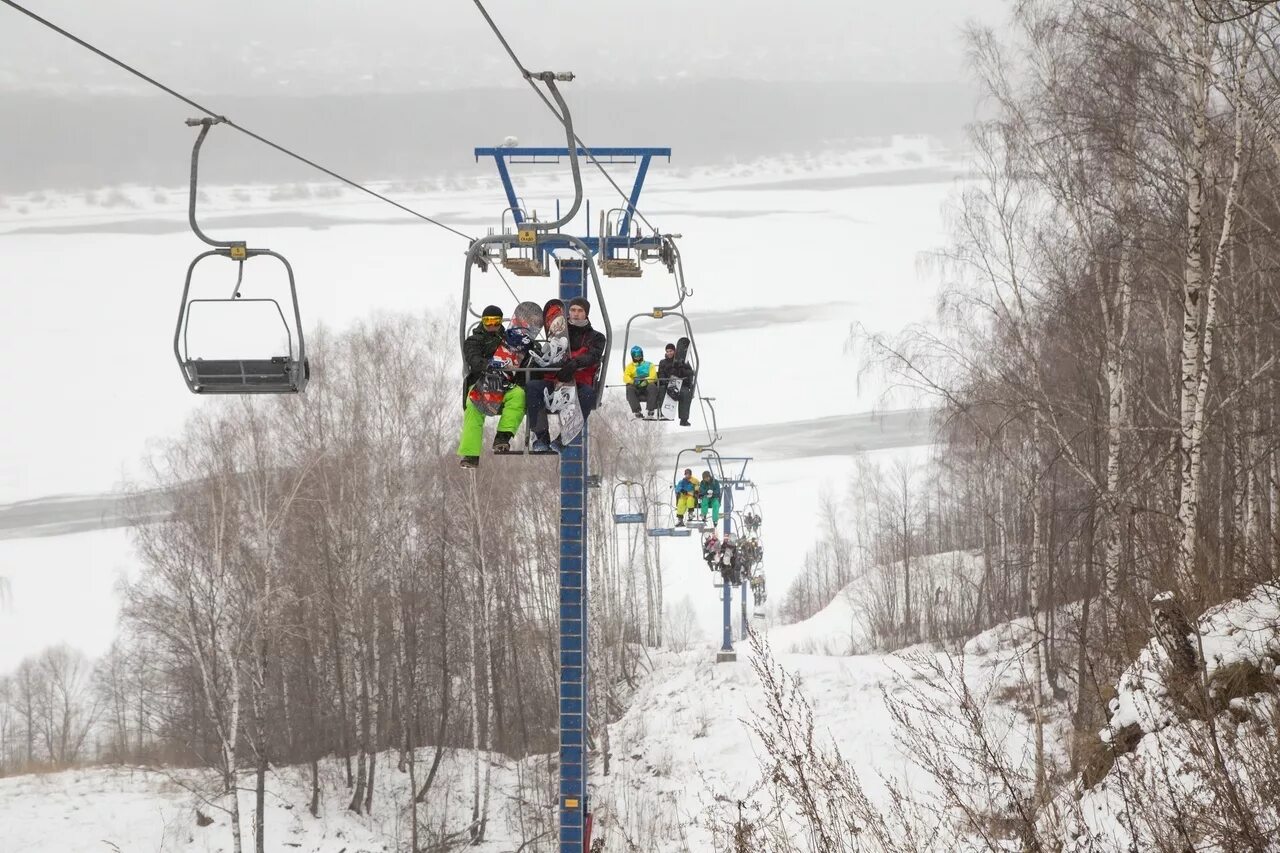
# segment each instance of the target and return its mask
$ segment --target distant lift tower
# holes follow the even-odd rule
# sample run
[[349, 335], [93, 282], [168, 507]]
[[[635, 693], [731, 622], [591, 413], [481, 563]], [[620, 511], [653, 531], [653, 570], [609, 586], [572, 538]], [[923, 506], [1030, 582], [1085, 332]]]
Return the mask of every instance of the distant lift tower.
[[[588, 804], [588, 592], [587, 503], [588, 428], [584, 427], [579, 437], [560, 453], [560, 578], [559, 767], [559, 853], [584, 853], [590, 844], [591, 819]], [[586, 203], [587, 235], [577, 237], [527, 228], [533, 213], [522, 208], [508, 166], [523, 163], [558, 163], [571, 154], [568, 148], [496, 147], [474, 149], [475, 157], [493, 157], [505, 191], [508, 207], [503, 216], [504, 229], [513, 226], [519, 240], [513, 245], [501, 243], [501, 256], [492, 259], [520, 276], [550, 276], [549, 261], [555, 260], [559, 277], [559, 298], [565, 301], [586, 295], [586, 261], [581, 255], [583, 245], [599, 262], [600, 271], [610, 277], [637, 277], [642, 273], [641, 261], [662, 256], [665, 238], [659, 234], [641, 235], [632, 220], [652, 157], [670, 157], [671, 148], [593, 148], [589, 154], [601, 163], [639, 164], [626, 206], [601, 212], [599, 233], [591, 235], [591, 202]], [[600, 303], [596, 307], [608, 328], [607, 307]], [[578, 257], [556, 257], [557, 250], [573, 251]], [[597, 394], [603, 391], [604, 376], [597, 381]], [[587, 151], [578, 147], [576, 156], [587, 157]]]
[[[735, 491], [743, 491], [753, 485], [746, 475], [746, 469], [753, 457], [726, 457], [713, 451], [702, 460], [721, 484], [723, 527], [723, 533], [727, 536], [732, 533], [732, 521]], [[717, 662], [734, 662], [737, 655], [732, 643], [732, 585], [722, 582], [723, 606], [722, 645], [717, 655]], [[741, 605], [741, 639], [745, 639], [747, 634], [747, 612], [748, 582], [744, 573], [740, 579]]]

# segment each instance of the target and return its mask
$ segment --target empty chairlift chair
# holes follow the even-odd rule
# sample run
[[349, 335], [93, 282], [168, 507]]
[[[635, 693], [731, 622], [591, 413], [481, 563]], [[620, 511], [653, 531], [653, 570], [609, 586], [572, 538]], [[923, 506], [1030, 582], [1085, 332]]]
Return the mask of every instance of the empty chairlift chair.
[[645, 503], [642, 485], [632, 481], [621, 481], [615, 485], [612, 496], [613, 504], [613, 518], [616, 524], [645, 524], [645, 519], [644, 507]]
[[[267, 249], [249, 248], [241, 241], [215, 241], [206, 236], [196, 224], [197, 170], [200, 147], [212, 124], [220, 123], [218, 119], [188, 120], [189, 125], [202, 127], [192, 153], [189, 218], [194, 233], [213, 248], [197, 256], [188, 267], [174, 338], [174, 352], [187, 387], [195, 394], [277, 394], [302, 392], [310, 378], [293, 269], [284, 256]], [[287, 284], [287, 310], [272, 296], [243, 297], [244, 267], [248, 261], [264, 256], [279, 261]], [[192, 298], [192, 291], [197, 267], [209, 258], [227, 258], [236, 264], [234, 284], [229, 295]], [[217, 349], [211, 348], [206, 334], [211, 327], [221, 327], [224, 331], [244, 333], [248, 330], [264, 333], [250, 340], [239, 334], [229, 350], [226, 341]], [[223, 295], [227, 293], [228, 277], [221, 286]], [[198, 341], [192, 343], [193, 327]]]

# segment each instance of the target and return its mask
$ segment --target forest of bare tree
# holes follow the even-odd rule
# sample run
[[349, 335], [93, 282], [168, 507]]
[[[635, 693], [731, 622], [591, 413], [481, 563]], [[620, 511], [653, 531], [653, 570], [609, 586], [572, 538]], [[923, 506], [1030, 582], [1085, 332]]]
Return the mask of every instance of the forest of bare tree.
[[[314, 383], [304, 398], [282, 402], [249, 398], [204, 408], [151, 458], [152, 485], [167, 489], [175, 505], [170, 521], [133, 528], [142, 567], [123, 589], [122, 639], [96, 667], [66, 648], [48, 650], [0, 682], [0, 773], [66, 767], [88, 759], [215, 768], [225, 788], [256, 786], [259, 813], [269, 767], [310, 764], [313, 814], [320, 808], [319, 760], [338, 755], [347, 781], [346, 807], [359, 814], [373, 807], [375, 773], [408, 772], [419, 803], [431, 796], [442, 754], [453, 747], [475, 749], [476, 796], [469, 836], [482, 839], [489, 810], [486, 753], [517, 757], [554, 752], [557, 743], [558, 591], [558, 468], [537, 457], [495, 459], [474, 476], [457, 468], [454, 456], [462, 397], [456, 356], [432, 345], [450, 334], [444, 319], [383, 316], [340, 334], [315, 334]], [[663, 580], [657, 553], [642, 527], [614, 528], [608, 486], [621, 477], [645, 482], [656, 500], [654, 436], [632, 422], [602, 410], [592, 419], [593, 469], [605, 483], [591, 509], [594, 725], [622, 711], [614, 690], [632, 680], [642, 647], [662, 644]], [[416, 749], [432, 747], [435, 760], [415, 767]], [[399, 756], [398, 767], [377, 765], [389, 749]]]

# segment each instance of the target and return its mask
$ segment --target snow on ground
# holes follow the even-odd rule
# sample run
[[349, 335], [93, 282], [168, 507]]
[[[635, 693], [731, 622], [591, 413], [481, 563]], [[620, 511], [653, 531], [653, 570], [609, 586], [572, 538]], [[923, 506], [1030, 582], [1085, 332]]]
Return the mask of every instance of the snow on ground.
[[[715, 664], [716, 642], [702, 641], [683, 651], [653, 650], [624, 716], [609, 728], [607, 748], [592, 755], [592, 797], [601, 832], [618, 842], [627, 838], [653, 853], [714, 853], [705, 817], [717, 796], [741, 797], [758, 777], [761, 746], [746, 725], [764, 709], [763, 689], [751, 668], [752, 648], [739, 643], [736, 663]], [[795, 654], [794, 647], [821, 648], [831, 639], [837, 607], [797, 625], [776, 627], [767, 633], [777, 661], [798, 679], [813, 708], [820, 742], [838, 747], [854, 766], [874, 803], [886, 804], [885, 779], [900, 782], [916, 797], [929, 797], [935, 785], [900, 745], [883, 695], [905, 697], [909, 685], [919, 686], [919, 660], [955, 661], [963, 667], [974, 695], [987, 702], [997, 740], [1014, 761], [1026, 761], [1028, 720], [990, 698], [994, 690], [1023, 682], [1017, 661], [1028, 636], [1026, 624], [1001, 625], [968, 643], [956, 658], [932, 647], [916, 647], [898, 655]], [[5, 815], [5, 853], [70, 853], [103, 850], [203, 853], [230, 849], [227, 817], [210, 794], [217, 785], [206, 771], [157, 772], [124, 768], [97, 768], [0, 780], [0, 813]], [[321, 762], [322, 810], [317, 819], [308, 814], [309, 767], [275, 768], [268, 781], [268, 853], [329, 853], [391, 850], [408, 836], [408, 776], [396, 768], [396, 754], [380, 754], [373, 815], [349, 814], [340, 761]], [[476, 849], [483, 853], [513, 850], [546, 819], [546, 756], [517, 762], [495, 754], [491, 765], [494, 788], [487, 842]], [[449, 750], [422, 816], [430, 833], [456, 833], [468, 824], [473, 787], [471, 751]], [[241, 792], [245, 832], [251, 831], [251, 794]], [[433, 752], [425, 747], [418, 754], [420, 783]], [[196, 826], [194, 808], [215, 820], [209, 827]]]
[[[686, 273], [694, 294], [686, 304], [703, 360], [701, 393], [715, 397], [723, 453], [757, 457], [748, 473], [762, 486], [771, 591], [779, 596], [803, 564], [824, 489], [842, 495], [850, 467], [847, 454], [860, 448], [927, 441], [927, 418], [897, 417], [889, 437], [862, 413], [885, 403], [879, 385], [855, 383], [859, 362], [846, 348], [854, 322], [889, 331], [929, 314], [935, 281], [917, 269], [918, 253], [943, 243], [941, 206], [955, 186], [953, 161], [923, 140], [898, 139], [886, 146], [809, 161], [786, 160], [693, 171], [655, 163], [640, 209], [666, 231], [681, 233]], [[58, 494], [100, 493], [136, 477], [149, 440], [175, 435], [198, 401], [181, 383], [171, 350], [182, 279], [189, 261], [202, 247], [185, 226], [185, 192], [132, 188], [123, 195], [129, 203], [106, 209], [81, 197], [40, 194], [8, 199], [0, 211], [0, 244], [12, 305], [0, 315], [0, 361], [13, 365], [5, 388], [11, 417], [0, 462], [0, 504]], [[200, 208], [214, 237], [227, 234], [228, 220], [252, 224], [242, 233], [287, 255], [296, 268], [304, 321], [340, 327], [376, 311], [457, 310], [463, 240], [354, 195], [260, 187], [209, 188]], [[0, 636], [11, 638], [0, 655], [0, 672], [51, 641], [66, 640], [92, 655], [105, 651], [115, 610], [110, 572], [85, 559], [84, 553], [123, 554], [119, 537], [87, 533], [38, 545], [0, 540], [0, 577], [17, 564], [66, 588], [97, 589], [82, 617], [67, 603], [36, 632], [19, 632], [11, 614], [0, 611]], [[443, 182], [424, 191], [389, 190], [474, 232], [495, 220], [499, 196], [493, 179]], [[650, 273], [642, 280], [606, 280], [618, 372], [627, 318], [673, 300], [674, 282], [665, 272]], [[720, 608], [692, 539], [670, 542], [677, 589], [689, 592], [709, 637], [719, 637]], [[524, 169], [526, 205], [550, 210], [565, 184], [562, 172]], [[634, 325], [637, 339], [652, 349], [674, 336], [672, 328], [641, 317]], [[692, 428], [667, 427], [674, 445], [705, 443], [708, 433], [697, 406]], [[511, 302], [493, 274], [476, 279], [475, 304]], [[612, 191], [588, 171], [588, 195], [603, 200]], [[22, 606], [24, 579], [13, 589], [14, 606]], [[549, 283], [512, 279], [521, 287], [549, 288]], [[610, 390], [605, 405], [623, 405], [620, 392]], [[34, 523], [28, 536], [58, 532]], [[87, 566], [94, 576], [84, 583], [75, 566]]]
[[122, 528], [51, 537], [0, 541], [0, 576], [8, 579], [9, 593], [0, 603], [0, 675], [6, 674], [26, 657], [46, 647], [66, 642], [93, 657], [104, 653], [115, 638], [118, 607], [114, 588], [117, 581], [137, 566], [128, 529]]
[[[716, 664], [714, 642], [681, 652], [663, 650], [652, 655], [653, 667], [642, 682], [623, 718], [609, 728], [609, 776], [604, 776], [601, 755], [593, 770], [594, 802], [608, 831], [641, 842], [641, 849], [660, 851], [715, 851], [705, 817], [719, 797], [742, 799], [760, 777], [762, 746], [747, 725], [765, 709], [763, 689], [751, 666], [754, 648], [739, 643], [737, 662]], [[1013, 766], [1028, 768], [1031, 754], [1031, 720], [1003, 699], [1026, 685], [1023, 658], [1031, 634], [1025, 620], [995, 627], [950, 652], [931, 646], [914, 647], [895, 654], [856, 654], [828, 653], [845, 645], [850, 631], [860, 631], [858, 607], [843, 596], [821, 613], [798, 624], [773, 627], [766, 632], [772, 655], [799, 683], [814, 712], [816, 730], [824, 746], [836, 746], [851, 763], [874, 804], [888, 807], [886, 780], [893, 781], [918, 799], [927, 800], [936, 790], [934, 781], [899, 744], [897, 727], [884, 696], [907, 700], [913, 688], [945, 702], [943, 688], [923, 680], [934, 664], [947, 673], [962, 673], [971, 693], [984, 708], [991, 740]], [[1063, 702], [1051, 710], [1051, 742], [1055, 751], [1067, 716]], [[974, 561], [970, 554], [936, 555], [937, 566]]]
[[[641, 210], [665, 231], [681, 233], [686, 275], [695, 295], [684, 305], [697, 331], [698, 318], [750, 308], [791, 307], [791, 322], [776, 325], [739, 317], [743, 332], [715, 322], [698, 338], [704, 394], [716, 396], [720, 424], [734, 426], [868, 410], [879, 401], [879, 387], [856, 388], [857, 362], [844, 353], [852, 323], [892, 330], [930, 315], [935, 281], [917, 269], [918, 253], [943, 244], [941, 206], [954, 188], [954, 173], [938, 153], [911, 139], [806, 169], [774, 162], [677, 177], [655, 163]], [[202, 246], [185, 227], [185, 194], [161, 190], [163, 202], [137, 190], [138, 209], [91, 207], [78, 198], [44, 197], [47, 210], [11, 197], [0, 211], [0, 247], [10, 304], [0, 318], [0, 361], [15, 366], [7, 375], [7, 405], [23, 417], [10, 419], [0, 463], [0, 503], [60, 493], [104, 492], [132, 473], [149, 437], [172, 435], [197, 402], [179, 380], [172, 348], [183, 274]], [[346, 192], [337, 198], [275, 198], [265, 189], [211, 189], [206, 211], [214, 237], [234, 232], [286, 254], [296, 270], [304, 322], [341, 327], [377, 311], [455, 310], [461, 286], [463, 239]], [[400, 195], [406, 201], [476, 234], [497, 221], [502, 203], [492, 180], [458, 188]], [[605, 280], [618, 354], [627, 318], [673, 301], [674, 281], [656, 268], [642, 280]], [[527, 167], [558, 177], [527, 184], [526, 205], [548, 215], [566, 184], [563, 173]], [[475, 304], [512, 301], [493, 273], [476, 277]], [[933, 182], [894, 185], [894, 169], [936, 167]], [[215, 221], [236, 211], [258, 217], [237, 230]], [[613, 191], [591, 172], [587, 192], [602, 203]], [[766, 404], [772, 389], [787, 388], [793, 411]], [[839, 181], [879, 170], [879, 184], [845, 186]], [[549, 294], [550, 282], [517, 281], [522, 290]], [[646, 330], [643, 318], [634, 327], [655, 344], [668, 333]], [[822, 179], [793, 186], [786, 181], [799, 177]], [[129, 234], [109, 231], [122, 223], [134, 226]]]
[[[0, 779], [0, 811], [4, 816], [4, 848], [7, 853], [94, 853], [112, 850], [127, 853], [228, 853], [232, 849], [229, 816], [219, 799], [208, 794], [216, 788], [211, 774], [199, 771], [154, 771], [141, 768], [92, 768]], [[299, 850], [308, 853], [384, 853], [396, 849], [386, 840], [340, 808], [327, 809], [314, 819], [306, 810], [307, 789], [272, 776], [267, 786], [266, 849], [276, 853]], [[245, 849], [252, 849], [253, 835], [252, 811], [253, 793], [251, 788], [240, 793]], [[197, 811], [214, 822], [205, 826], [197, 825]]]
[[[1159, 641], [1153, 638], [1120, 677], [1108, 727], [1100, 735], [1115, 758], [1104, 775], [1088, 788], [1079, 783], [1068, 788], [1055, 803], [1059, 817], [1043, 824], [1064, 841], [1068, 853], [1121, 853], [1134, 849], [1157, 849], [1158, 842], [1212, 852], [1238, 848], [1220, 843], [1222, 828], [1240, 826], [1223, 799], [1239, 801], [1261, 835], [1270, 839], [1267, 851], [1277, 850], [1274, 827], [1280, 824], [1280, 815], [1274, 810], [1273, 782], [1279, 769], [1274, 763], [1280, 713], [1276, 695], [1277, 663], [1280, 658], [1280, 584], [1260, 584], [1244, 597], [1212, 607], [1195, 622], [1190, 635], [1203, 655], [1203, 672], [1180, 684]], [[1202, 676], [1211, 711], [1206, 713], [1199, 695]], [[1183, 837], [1171, 839], [1173, 826], [1182, 827]]]

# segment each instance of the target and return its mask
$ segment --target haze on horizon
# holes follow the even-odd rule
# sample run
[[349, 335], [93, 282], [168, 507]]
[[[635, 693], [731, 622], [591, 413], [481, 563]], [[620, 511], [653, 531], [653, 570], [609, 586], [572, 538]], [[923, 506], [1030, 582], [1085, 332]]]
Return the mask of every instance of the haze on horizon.
[[[786, 3], [747, 0], [650, 0], [644, 4], [582, 3], [578, 0], [490, 0], [486, 5], [522, 59], [532, 67], [571, 70], [588, 83], [661, 81], [688, 77], [805, 81], [943, 82], [965, 76], [962, 28], [968, 21], [993, 24], [1004, 17], [1005, 0], [912, 0], [903, 4], [857, 0], [802, 0]], [[22, 0], [28, 8], [154, 76], [188, 91], [255, 94], [387, 92], [521, 85], [512, 65], [469, 0], [336, 2], [332, 0], [223, 0], [215, 5], [166, 0], [113, 0], [109, 3], [86, 3], [81, 0]], [[0, 8], [0, 91], [145, 91], [146, 85], [8, 7]]]

